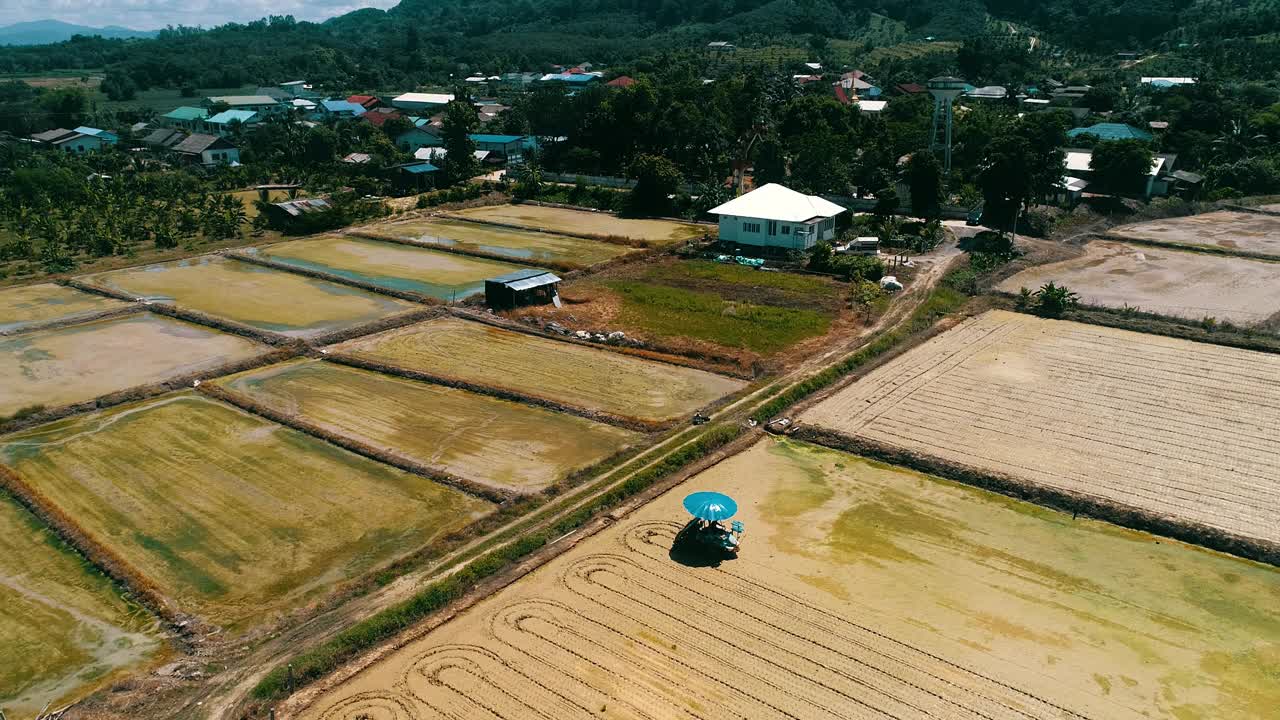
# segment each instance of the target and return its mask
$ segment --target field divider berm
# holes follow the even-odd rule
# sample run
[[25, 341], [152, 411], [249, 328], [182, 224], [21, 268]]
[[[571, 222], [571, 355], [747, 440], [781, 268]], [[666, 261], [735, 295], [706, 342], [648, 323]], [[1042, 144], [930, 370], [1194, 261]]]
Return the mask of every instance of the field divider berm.
[[86, 292], [134, 303], [138, 303], [148, 311], [254, 340], [267, 345], [279, 347], [292, 347], [297, 352], [305, 352], [306, 345], [302, 340], [277, 333], [263, 330], [180, 306], [171, 302], [153, 301], [146, 298], [90, 283], [77, 278], [70, 278], [63, 281], [65, 285]]
[[1082, 515], [1131, 529], [1166, 537], [1280, 567], [1280, 544], [1236, 534], [1191, 521], [1172, 517], [1090, 495], [1044, 486], [1003, 473], [979, 468], [898, 447], [878, 441], [805, 424], [791, 427], [786, 436], [841, 451], [944, 478], [1071, 514]]
[[228, 363], [205, 370], [178, 376], [157, 382], [116, 391], [90, 400], [42, 410], [0, 422], [0, 433], [13, 432], [80, 414], [84, 414], [187, 389], [215, 378], [247, 371], [286, 361], [299, 356], [306, 346], [281, 348], [239, 361]]
[[570, 335], [555, 334], [539, 328], [514, 322], [503, 317], [459, 306], [451, 306], [445, 311], [450, 315], [457, 318], [484, 324], [501, 329], [541, 338], [585, 347], [604, 352], [612, 352], [654, 362], [713, 373], [748, 381], [756, 379], [755, 375], [714, 362], [709, 362], [671, 352], [584, 340]]
[[659, 432], [676, 426], [682, 418], [659, 422], [617, 415], [597, 410], [592, 410], [512, 390], [485, 385], [425, 371], [410, 369], [342, 353], [323, 355], [325, 360], [357, 368], [462, 390], [505, 400], [548, 409], [619, 427], [644, 433]]
[[307, 344], [313, 347], [326, 346], [369, 335], [388, 331], [442, 317], [446, 314], [445, 307], [441, 305], [435, 305], [399, 313], [347, 328], [339, 329], [308, 339]]
[[507, 489], [461, 477], [443, 470], [411, 460], [397, 453], [359, 441], [304, 419], [296, 414], [280, 411], [214, 383], [203, 383], [197, 389], [201, 394], [336, 446], [353, 453], [400, 469], [497, 504], [506, 503], [519, 495]]
[[[448, 245], [438, 244], [361, 229], [354, 229], [345, 234], [364, 239], [427, 250], [508, 263], [523, 263], [520, 259], [499, 253]], [[586, 267], [577, 263], [546, 259], [538, 259], [535, 264], [540, 268], [557, 271], [565, 275], [583, 271]]]
[[[647, 248], [660, 247], [662, 243], [624, 236], [614, 235], [584, 233], [566, 230], [549, 230], [532, 226], [448, 213], [443, 213], [436, 217], [486, 226], [497, 227], [515, 230], [545, 233], [639, 248]], [[549, 207], [571, 207], [569, 206], [545, 205]], [[577, 210], [586, 210], [583, 208], [571, 208]]]
[[1214, 245], [1156, 240], [1110, 232], [1105, 232], [1098, 236], [1104, 240], [1152, 248], [1223, 256], [1238, 257], [1261, 261], [1280, 262], [1280, 255]]
[[169, 630], [187, 640], [199, 633], [199, 621], [181, 612], [151, 579], [83, 528], [65, 512], [12, 469], [0, 463], [0, 490], [29, 511], [88, 563], [99, 570], [136, 602], [160, 619]]
[[16, 328], [5, 330], [0, 330], [0, 337], [7, 337], [29, 333], [50, 331], [78, 325], [114, 319], [146, 311], [147, 307], [136, 303], [128, 306], [113, 308], [92, 314], [55, 319], [40, 323], [34, 323]]
[[225, 252], [223, 256], [236, 261], [355, 288], [382, 295], [426, 305], [434, 305], [443, 304], [441, 300], [424, 294], [411, 291], [398, 290], [374, 283], [346, 277], [336, 274], [299, 266], [240, 251]]

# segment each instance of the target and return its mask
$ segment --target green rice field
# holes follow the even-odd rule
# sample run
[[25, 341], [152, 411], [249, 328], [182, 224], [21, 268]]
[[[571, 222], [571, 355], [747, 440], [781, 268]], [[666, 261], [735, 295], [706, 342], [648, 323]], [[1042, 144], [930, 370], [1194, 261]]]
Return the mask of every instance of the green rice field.
[[144, 610], [122, 599], [110, 581], [84, 562], [26, 510], [4, 497], [0, 497], [0, 706], [12, 720], [35, 716], [47, 703], [56, 708], [121, 674], [146, 664], [164, 652], [154, 619]]
[[37, 488], [86, 531], [156, 583], [181, 609], [235, 630], [262, 623], [395, 558], [411, 552], [489, 512], [492, 505], [445, 486], [372, 461], [189, 391], [68, 419], [0, 439], [0, 460]]
[[0, 290], [0, 332], [18, 330], [30, 325], [84, 317], [126, 306], [124, 302], [49, 283], [43, 283]]
[[414, 292], [446, 301], [456, 301], [484, 291], [484, 280], [518, 270], [524, 266], [368, 239], [343, 236], [323, 236], [267, 246], [257, 251], [261, 256], [288, 265], [322, 272], [395, 290]]
[[602, 460], [640, 438], [636, 433], [573, 416], [446, 387], [423, 383], [320, 361], [301, 360], [247, 372], [217, 381], [220, 385], [284, 413], [297, 414], [308, 421], [375, 447], [388, 449], [416, 461], [474, 481], [518, 491], [536, 490], [559, 480], [574, 471]]
[[635, 252], [636, 248], [623, 245], [549, 233], [516, 229], [449, 219], [432, 219], [373, 226], [356, 231], [367, 237], [387, 237], [450, 248], [534, 263], [551, 263], [578, 268], [590, 267]]
[[555, 232], [563, 232], [599, 236], [615, 236], [660, 245], [673, 244], [700, 237], [709, 232], [714, 232], [714, 228], [676, 221], [620, 218], [611, 214], [525, 204], [509, 204], [470, 208], [458, 211], [456, 215], [483, 221], [490, 221]]
[[419, 369], [481, 385], [514, 391], [580, 408], [649, 421], [667, 421], [683, 416], [745, 386], [745, 382], [702, 371], [534, 336], [455, 318], [442, 318], [334, 346], [331, 351], [401, 367]]
[[251, 340], [151, 313], [143, 313], [0, 338], [0, 418], [35, 405], [53, 407], [87, 401], [107, 394], [213, 368], [254, 357], [267, 351], [266, 347]]
[[260, 329], [292, 337], [306, 338], [344, 329], [417, 308], [415, 304], [352, 287], [219, 257], [206, 256], [192, 259], [90, 275], [83, 279], [87, 282], [154, 301], [167, 302]]

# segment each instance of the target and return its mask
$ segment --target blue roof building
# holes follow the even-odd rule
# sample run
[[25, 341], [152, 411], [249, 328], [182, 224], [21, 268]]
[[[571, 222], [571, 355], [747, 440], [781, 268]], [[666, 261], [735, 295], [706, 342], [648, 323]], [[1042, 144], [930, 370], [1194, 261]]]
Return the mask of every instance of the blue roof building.
[[204, 120], [203, 123], [206, 130], [211, 133], [223, 137], [227, 136], [236, 125], [246, 128], [260, 121], [261, 117], [259, 113], [249, 110], [227, 110]]
[[1099, 123], [1091, 126], [1075, 128], [1066, 133], [1068, 137], [1075, 138], [1084, 135], [1092, 135], [1106, 141], [1130, 139], [1144, 141], [1150, 141], [1153, 137], [1151, 133], [1145, 130], [1121, 123]]
[[196, 130], [204, 119], [208, 117], [208, 112], [205, 108], [186, 106], [181, 106], [161, 116], [159, 124], [171, 128], [182, 128], [190, 130]]
[[118, 136], [111, 132], [97, 128], [85, 126], [75, 127], [73, 131], [85, 135], [99, 137], [105, 144], [116, 144], [118, 141]]
[[525, 137], [517, 135], [473, 134], [468, 136], [475, 143], [478, 150], [504, 154], [508, 159], [514, 157], [520, 157], [523, 153]]
[[324, 113], [331, 116], [352, 118], [361, 116], [365, 114], [366, 110], [362, 105], [345, 100], [324, 100], [320, 102], [320, 106]]

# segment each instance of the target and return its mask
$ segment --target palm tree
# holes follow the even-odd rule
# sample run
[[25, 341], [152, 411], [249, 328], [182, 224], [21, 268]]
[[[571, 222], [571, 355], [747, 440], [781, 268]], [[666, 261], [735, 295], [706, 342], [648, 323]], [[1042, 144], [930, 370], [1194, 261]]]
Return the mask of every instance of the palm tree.
[[1218, 152], [1220, 157], [1232, 162], [1240, 160], [1250, 156], [1259, 145], [1267, 143], [1268, 139], [1265, 134], [1254, 132], [1245, 119], [1238, 119], [1230, 122], [1228, 128], [1212, 141], [1212, 145]]

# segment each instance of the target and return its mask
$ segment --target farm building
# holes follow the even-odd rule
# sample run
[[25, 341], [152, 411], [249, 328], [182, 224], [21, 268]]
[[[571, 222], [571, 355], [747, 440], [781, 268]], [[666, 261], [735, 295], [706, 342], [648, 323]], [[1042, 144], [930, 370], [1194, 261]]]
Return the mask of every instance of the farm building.
[[805, 195], [778, 184], [770, 183], [712, 209], [710, 213], [719, 216], [719, 237], [721, 241], [768, 248], [807, 250], [820, 241], [829, 241], [835, 237], [835, 217], [844, 212], [845, 208], [819, 197]]
[[562, 279], [550, 272], [538, 269], [526, 269], [485, 280], [486, 305], [491, 308], [503, 309], [552, 303], [558, 301], [558, 286]]
[[82, 154], [99, 150], [108, 143], [101, 137], [63, 128], [59, 128], [31, 135], [31, 139], [37, 141], [41, 146], [75, 154]]
[[453, 94], [437, 93], [405, 93], [391, 99], [391, 106], [405, 110], [433, 110], [442, 108], [456, 98]]
[[171, 148], [174, 152], [182, 156], [190, 163], [211, 166], [222, 164], [239, 164], [239, 149], [226, 139], [218, 136], [206, 134], [193, 134]]
[[402, 189], [420, 191], [428, 189], [435, 185], [435, 180], [441, 169], [427, 161], [415, 161], [401, 164], [396, 166], [396, 182]]

